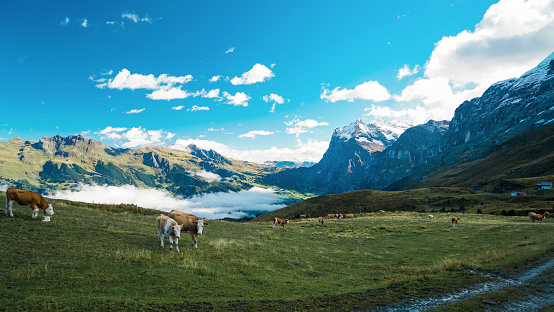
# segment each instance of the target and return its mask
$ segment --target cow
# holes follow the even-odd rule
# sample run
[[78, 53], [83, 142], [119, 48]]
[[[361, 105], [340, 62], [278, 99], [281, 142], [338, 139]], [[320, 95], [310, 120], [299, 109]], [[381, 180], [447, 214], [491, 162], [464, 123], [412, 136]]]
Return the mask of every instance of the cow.
[[273, 223], [273, 227], [274, 229], [276, 224], [282, 225], [283, 230], [285, 225], [285, 224], [289, 223], [289, 220], [287, 219], [282, 219], [275, 217], [274, 218]]
[[324, 223], [323, 217], [318, 217], [318, 225], [323, 225]]
[[383, 210], [380, 210], [381, 213], [385, 213], [387, 211]]
[[456, 217], [452, 218], [452, 226], [454, 227], [459, 223], [457, 222], [461, 219], [459, 218]]
[[535, 221], [542, 222], [544, 217], [542, 214], [537, 214], [533, 212], [529, 212], [528, 214], [530, 221], [530, 222], [534, 223]]
[[328, 214], [328, 219], [334, 218], [338, 218], [340, 216], [337, 214]]
[[311, 218], [311, 215], [309, 214], [303, 214], [305, 215], [300, 215], [300, 218], [303, 219], [307, 218]]
[[188, 232], [190, 235], [192, 240], [191, 244], [194, 248], [198, 248], [197, 245], [197, 235], [202, 235], [203, 231], [203, 227], [209, 224], [195, 215], [185, 213], [180, 211], [173, 210], [169, 213], [169, 217], [173, 218], [181, 227], [181, 232]]
[[549, 218], [550, 213], [547, 211], [545, 211], [543, 215], [544, 220], [545, 219]]
[[178, 246], [178, 240], [180, 237], [181, 230], [181, 226], [173, 219], [162, 214], [156, 218], [157, 223], [159, 238], [162, 249], [164, 246], [164, 236], [167, 235], [169, 239], [170, 246], [168, 247], [171, 251], [173, 244], [175, 244], [176, 253], [180, 253]]
[[435, 215], [428, 215], [428, 219], [429, 221], [433, 221], [435, 217], [433, 216]]
[[37, 217], [39, 209], [43, 210], [44, 215], [52, 216], [54, 213], [52, 205], [47, 203], [43, 197], [43, 196], [33, 191], [21, 190], [13, 188], [8, 188], [6, 191], [6, 201], [5, 214], [8, 215], [8, 210], [10, 217], [14, 217], [12, 210], [13, 201], [20, 205], [24, 205], [32, 207], [32, 218], [34, 219]]
[[345, 214], [344, 217], [346, 219], [354, 219], [354, 214]]

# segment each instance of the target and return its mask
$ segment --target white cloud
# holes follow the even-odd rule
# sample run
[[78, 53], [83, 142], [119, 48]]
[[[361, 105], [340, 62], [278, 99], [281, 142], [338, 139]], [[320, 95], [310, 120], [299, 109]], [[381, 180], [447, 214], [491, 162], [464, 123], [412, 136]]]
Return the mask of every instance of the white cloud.
[[405, 115], [407, 120], [421, 123], [429, 119], [442, 120], [449, 120], [453, 117], [455, 108], [465, 101], [481, 95], [492, 84], [503, 80], [520, 76], [534, 67], [554, 50], [554, 41], [546, 38], [554, 38], [554, 0], [501, 0], [489, 8], [473, 31], [465, 30], [454, 36], [444, 37], [436, 44], [425, 66], [424, 78], [417, 79], [414, 83], [403, 90], [400, 95], [393, 96], [395, 100], [405, 106], [397, 110], [375, 107], [368, 109], [370, 116]]
[[263, 82], [270, 79], [276, 75], [270, 69], [263, 65], [258, 63], [254, 65], [252, 69], [242, 74], [241, 77], [234, 77], [230, 82], [234, 85], [248, 85], [256, 83]]
[[70, 19], [68, 17], [64, 17], [66, 18], [60, 22], [60, 25], [65, 26], [66, 26], [70, 23]]
[[168, 147], [184, 151], [189, 151], [188, 147], [191, 143], [202, 149], [213, 150], [223, 155], [234, 159], [262, 164], [267, 161], [273, 161], [318, 162], [328, 148], [329, 142], [324, 141], [308, 140], [305, 144], [299, 140], [296, 149], [272, 147], [264, 150], [237, 150], [218, 142], [207, 140], [185, 139], [178, 139], [175, 144]]
[[80, 184], [75, 190], [56, 191], [51, 197], [52, 198], [93, 203], [112, 204], [134, 204], [140, 207], [168, 212], [172, 210], [177, 210], [196, 215], [202, 218], [217, 219], [228, 217], [233, 218], [240, 218], [246, 216], [252, 216], [252, 211], [271, 211], [285, 207], [282, 203], [283, 197], [275, 195], [275, 191], [271, 189], [264, 189], [255, 187], [246, 191], [223, 193], [213, 193], [194, 196], [188, 199], [175, 196], [163, 189], [145, 189], [129, 185], [119, 186], [110, 186], [88, 185]]
[[174, 137], [174, 134], [163, 130], [146, 130], [141, 127], [134, 127], [130, 129], [120, 127], [116, 128], [109, 126], [106, 128], [94, 134], [101, 134], [101, 140], [108, 138], [115, 141], [125, 148], [133, 148], [141, 146], [154, 145], [166, 145], [166, 141]]
[[184, 99], [194, 95], [195, 94], [184, 91], [179, 87], [173, 87], [175, 88], [165, 89], [160, 89], [155, 91], [150, 94], [147, 94], [147, 97], [154, 100], [165, 100]]
[[222, 76], [221, 75], [218, 75], [214, 76], [210, 79], [209, 80], [210, 83], [215, 82], [216, 82], [222, 78]]
[[142, 18], [138, 15], [134, 13], [124, 12], [121, 16], [122, 18], [131, 20], [135, 23], [141, 22], [145, 22], [152, 23], [152, 19], [147, 16]]
[[251, 98], [244, 93], [242, 92], [236, 92], [235, 95], [231, 95], [231, 94], [225, 91], [224, 93], [223, 91], [223, 97], [224, 97], [228, 100], [225, 104], [231, 104], [235, 106], [244, 106], [244, 107], [248, 106], [248, 102]]
[[146, 109], [144, 108], [140, 109], [134, 109], [127, 112], [125, 113], [128, 114], [135, 114], [143, 112]]
[[85, 28], [89, 27], [88, 26], [88, 21], [86, 18], [79, 21], [81, 21], [81, 26]]
[[195, 105], [192, 105], [194, 106], [190, 109], [188, 109], [192, 112], [199, 111], [209, 111], [209, 107], [203, 107]]
[[113, 79], [109, 79], [106, 86], [111, 89], [116, 89], [120, 90], [127, 89], [133, 90], [137, 89], [160, 90], [160, 89], [167, 90], [171, 89], [177, 84], [184, 84], [189, 82], [194, 78], [190, 75], [176, 77], [163, 74], [157, 77], [151, 74], [147, 75], [137, 74], [131, 74], [130, 71], [124, 68]]
[[182, 106], [173, 107], [170, 109], [177, 110], [182, 110], [185, 106], [180, 105]]
[[398, 70], [397, 78], [400, 80], [405, 77], [411, 76], [417, 74], [419, 71], [419, 65], [416, 65], [412, 71], [406, 63], [404, 66], [404, 67]]
[[236, 47], [232, 47], [230, 48], [225, 52], [226, 54], [234, 52], [235, 48]]
[[272, 93], [269, 95], [267, 95], [263, 96], [263, 100], [267, 103], [269, 103], [271, 100], [273, 103], [272, 107], [270, 111], [270, 112], [274, 113], [275, 111], [276, 104], [282, 104], [285, 102], [284, 98], [276, 94]]
[[203, 170], [187, 170], [187, 171], [190, 175], [195, 176], [207, 181], [208, 182], [218, 182], [222, 180], [221, 176], [217, 174]]
[[326, 122], [319, 122], [315, 120], [311, 119], [302, 120], [296, 119], [294, 119], [288, 122], [285, 122], [286, 125], [290, 127], [291, 128], [286, 128], [286, 133], [289, 134], [296, 134], [298, 138], [298, 134], [310, 132], [309, 128], [310, 129], [320, 126], [326, 126], [330, 125]]
[[238, 136], [241, 138], [248, 138], [255, 139], [257, 135], [258, 136], [266, 136], [274, 134], [274, 132], [267, 131], [263, 130], [252, 130], [254, 131], [249, 131], [249, 132]]
[[323, 87], [323, 91], [320, 97], [324, 100], [332, 102], [343, 101], [345, 100], [351, 102], [355, 100], [370, 100], [376, 102], [384, 101], [389, 100], [391, 96], [387, 89], [375, 81], [369, 81], [357, 86], [353, 89], [341, 89], [338, 87], [331, 91]]
[[220, 89], [215, 89], [211, 90], [208, 92], [207, 93], [205, 89], [200, 90], [202, 91], [198, 91], [194, 93], [194, 97], [200, 96], [204, 98], [215, 98], [219, 99], [221, 98], [219, 95]]

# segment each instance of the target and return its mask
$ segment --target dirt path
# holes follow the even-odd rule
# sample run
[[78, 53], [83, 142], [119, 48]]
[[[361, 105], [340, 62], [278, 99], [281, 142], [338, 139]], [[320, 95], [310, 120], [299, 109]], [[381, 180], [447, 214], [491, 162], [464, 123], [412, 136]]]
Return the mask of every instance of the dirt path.
[[[387, 307], [377, 310], [383, 312], [408, 311], [414, 312], [424, 311], [449, 305], [482, 295], [497, 292], [508, 287], [519, 287], [525, 294], [518, 299], [511, 302], [493, 303], [488, 311], [537, 311], [544, 307], [554, 304], [554, 280], [550, 277], [554, 276], [554, 257], [545, 263], [537, 267], [526, 271], [516, 277], [508, 278], [499, 276], [485, 275], [496, 280], [484, 283], [456, 292], [421, 300], [415, 300], [409, 303]], [[547, 278], [540, 277], [547, 274]]]

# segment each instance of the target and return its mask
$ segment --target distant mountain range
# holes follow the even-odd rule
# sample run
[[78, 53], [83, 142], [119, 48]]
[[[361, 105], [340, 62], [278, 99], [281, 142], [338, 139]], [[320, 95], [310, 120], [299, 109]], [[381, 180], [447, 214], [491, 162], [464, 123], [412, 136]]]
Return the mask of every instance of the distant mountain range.
[[258, 177], [273, 173], [278, 169], [227, 158], [211, 150], [203, 150], [193, 145], [188, 146], [187, 152], [166, 148], [148, 147], [137, 149], [125, 149], [113, 148], [102, 143], [79, 135], [73, 135], [66, 137], [57, 136], [50, 138], [44, 137], [37, 141], [27, 141], [17, 138], [4, 142], [0, 142], [0, 184], [43, 192], [60, 189], [70, 189], [78, 184], [121, 185], [129, 184], [142, 187], [163, 188], [175, 194], [190, 196], [202, 193], [225, 191], [237, 191], [251, 188]]
[[[323, 194], [339, 193], [363, 189], [386, 190], [401, 190], [415, 187], [438, 186], [445, 180], [434, 178], [445, 172], [446, 168], [459, 167], [486, 158], [495, 152], [503, 152], [506, 141], [517, 134], [549, 125], [554, 123], [554, 52], [534, 68], [521, 77], [498, 82], [487, 89], [482, 96], [463, 103], [457, 108], [452, 121], [432, 121], [406, 129], [399, 137], [386, 140], [388, 134], [375, 125], [367, 125], [359, 120], [346, 127], [336, 129], [328, 149], [320, 162], [309, 168], [292, 169], [275, 173], [264, 178], [266, 183], [301, 191]], [[518, 175], [502, 173], [512, 177], [528, 177], [531, 173], [536, 176], [549, 174], [554, 163], [546, 161], [545, 166], [528, 171], [520, 168], [535, 163], [534, 157], [550, 159], [554, 146], [542, 144], [538, 141], [525, 144], [542, 146], [522, 164], [517, 164], [519, 169], [515, 170], [516, 164], [505, 164], [497, 170], [507, 170]], [[478, 175], [482, 180], [469, 183], [468, 179], [458, 181], [457, 176], [452, 177], [448, 184], [452, 186], [462, 185], [479, 189], [484, 187], [495, 188], [488, 181], [499, 174], [489, 171], [491, 176]], [[541, 141], [542, 131], [531, 136]], [[549, 134], [545, 129], [543, 140]]]
[[493, 190], [506, 186], [505, 179], [543, 176], [553, 174], [554, 162], [554, 147], [552, 143], [554, 118], [554, 52], [533, 69], [516, 79], [509, 79], [490, 86], [482, 96], [463, 103], [457, 108], [452, 121], [430, 121], [418, 126], [380, 121], [370, 124], [357, 120], [347, 126], [335, 129], [326, 152], [318, 163], [268, 162], [263, 165], [234, 160], [210, 150], [203, 150], [191, 144], [185, 152], [169, 148], [148, 147], [137, 149], [118, 149], [79, 135], [44, 137], [37, 141], [26, 141], [18, 138], [0, 143], [0, 184], [45, 192], [58, 189], [69, 189], [80, 183], [118, 185], [130, 184], [135, 186], [163, 188], [180, 195], [187, 196], [209, 192], [245, 190], [255, 185], [281, 188], [305, 194], [332, 194], [364, 189], [383, 190], [399, 190], [431, 186], [457, 186]]

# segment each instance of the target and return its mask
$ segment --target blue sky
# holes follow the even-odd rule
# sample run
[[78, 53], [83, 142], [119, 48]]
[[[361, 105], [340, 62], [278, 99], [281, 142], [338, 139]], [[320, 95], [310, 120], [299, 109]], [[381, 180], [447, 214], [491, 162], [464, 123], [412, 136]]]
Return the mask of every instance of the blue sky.
[[379, 119], [404, 121], [419, 125], [430, 119], [450, 121], [456, 107], [464, 101], [480, 95], [493, 82], [521, 75], [554, 51], [554, 0], [504, 1], [471, 0], [329, 1], [11, 1], [3, 3], [0, 15], [0, 140], [8, 140], [16, 137], [37, 141], [43, 136], [80, 134], [116, 147], [136, 148], [147, 145], [183, 147], [191, 143], [218, 151], [229, 157], [258, 162], [273, 160], [318, 161], [328, 146], [333, 130], [361, 118], [367, 123]]

